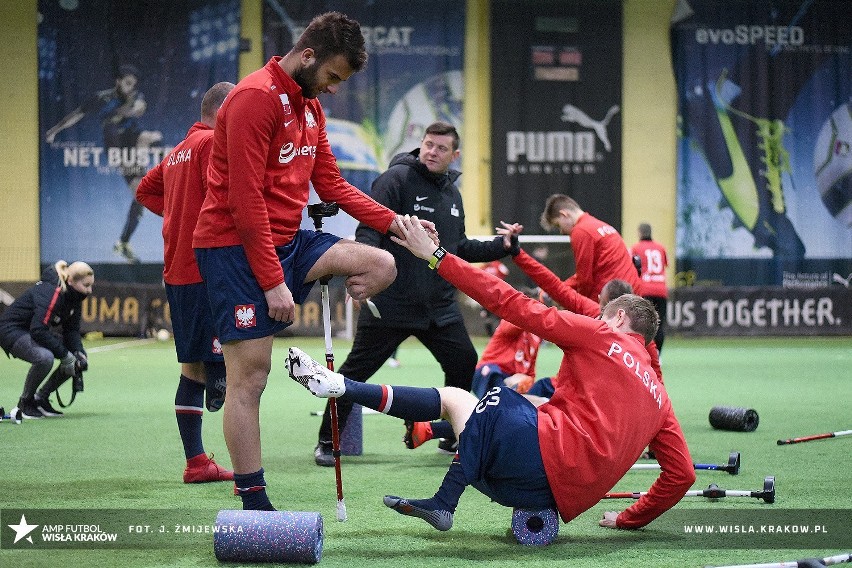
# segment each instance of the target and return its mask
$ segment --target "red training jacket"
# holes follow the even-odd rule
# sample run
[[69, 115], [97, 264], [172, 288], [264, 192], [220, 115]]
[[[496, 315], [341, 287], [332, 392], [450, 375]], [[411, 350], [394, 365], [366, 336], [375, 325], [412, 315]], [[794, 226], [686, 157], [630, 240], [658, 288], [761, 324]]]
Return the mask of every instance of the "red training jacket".
[[485, 364], [496, 364], [502, 372], [510, 376], [519, 373], [525, 374], [535, 378], [535, 367], [541, 339], [537, 336], [505, 320], [502, 320], [487, 344], [477, 365], [477, 370]]
[[173, 149], [163, 160], [143, 177], [136, 191], [136, 198], [138, 202], [154, 213], [163, 217], [164, 259], [164, 281], [171, 285], [184, 285], [202, 282], [192, 247], [193, 233], [207, 189], [206, 175], [212, 143], [213, 129], [201, 122], [196, 122], [189, 130], [184, 140]]
[[619, 233], [611, 226], [587, 213], [583, 213], [570, 233], [571, 245], [575, 259], [575, 274], [568, 278], [565, 282], [584, 296], [596, 301], [601, 290], [607, 281], [617, 278], [630, 283], [636, 295], [644, 295], [644, 290], [627, 247]]
[[284, 282], [284, 276], [274, 247], [289, 244], [298, 230], [309, 195], [309, 181], [323, 201], [337, 201], [342, 209], [361, 222], [382, 233], [386, 232], [395, 218], [394, 213], [342, 179], [327, 137], [325, 117], [319, 100], [303, 98], [301, 88], [279, 65], [280, 57], [273, 57], [265, 66], [244, 78], [227, 97], [218, 113], [208, 173], [208, 190], [194, 234], [193, 245], [196, 249], [243, 245], [254, 276], [263, 290], [269, 290]]
[[677, 503], [696, 479], [687, 445], [665, 389], [651, 367], [650, 358], [639, 335], [614, 331], [604, 322], [563, 310], [548, 307], [448, 253], [438, 268], [439, 274], [490, 311], [558, 346], [564, 353], [555, 393], [549, 402], [538, 407], [538, 425], [540, 449], [547, 477], [561, 517], [566, 523], [596, 504], [622, 478], [648, 445], [655, 452], [661, 467], [661, 473], [648, 492], [618, 516], [616, 523], [619, 528], [638, 528], [647, 524]]
[[662, 244], [652, 240], [641, 240], [631, 248], [631, 254], [641, 257], [641, 277], [643, 284], [643, 296], [668, 298], [668, 290], [666, 284], [665, 270], [668, 265], [666, 250]]
[[[565, 310], [597, 319], [601, 312], [600, 304], [580, 294], [565, 283], [553, 272], [524, 251], [522, 251], [512, 259], [516, 264], [526, 274], [546, 293]], [[655, 342], [653, 340], [645, 346], [651, 359], [651, 366], [662, 384], [663, 378], [659, 357], [659, 352]], [[557, 377], [552, 377], [552, 381], [555, 386]]]

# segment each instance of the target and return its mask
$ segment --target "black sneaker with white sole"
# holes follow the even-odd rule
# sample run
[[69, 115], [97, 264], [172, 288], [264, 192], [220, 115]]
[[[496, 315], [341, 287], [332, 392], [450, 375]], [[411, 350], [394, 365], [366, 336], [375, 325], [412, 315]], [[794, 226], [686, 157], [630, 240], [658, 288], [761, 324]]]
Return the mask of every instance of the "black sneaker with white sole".
[[44, 417], [61, 417], [65, 414], [63, 412], [55, 408], [50, 404], [49, 399], [45, 398], [43, 399], [37, 396], [36, 396], [34, 400], [36, 407]]
[[319, 442], [315, 448], [314, 456], [316, 465], [324, 467], [331, 467], [335, 466], [335, 459], [333, 453], [333, 447], [331, 442]]
[[33, 398], [20, 398], [16, 407], [10, 412], [10, 416], [18, 420], [23, 419], [39, 419], [45, 417], [37, 407]]

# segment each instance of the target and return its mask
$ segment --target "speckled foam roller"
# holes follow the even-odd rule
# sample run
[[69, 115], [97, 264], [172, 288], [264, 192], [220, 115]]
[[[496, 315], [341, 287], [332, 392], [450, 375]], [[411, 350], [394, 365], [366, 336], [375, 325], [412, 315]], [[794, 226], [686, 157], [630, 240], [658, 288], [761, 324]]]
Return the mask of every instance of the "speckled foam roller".
[[322, 517], [318, 512], [222, 510], [217, 514], [214, 536], [214, 554], [221, 561], [292, 563], [301, 563], [314, 564], [319, 562], [322, 554], [324, 532]]
[[549, 545], [557, 538], [559, 527], [559, 519], [555, 510], [551, 509], [538, 510], [514, 509], [513, 513], [511, 530], [516, 539], [520, 544], [534, 546]]

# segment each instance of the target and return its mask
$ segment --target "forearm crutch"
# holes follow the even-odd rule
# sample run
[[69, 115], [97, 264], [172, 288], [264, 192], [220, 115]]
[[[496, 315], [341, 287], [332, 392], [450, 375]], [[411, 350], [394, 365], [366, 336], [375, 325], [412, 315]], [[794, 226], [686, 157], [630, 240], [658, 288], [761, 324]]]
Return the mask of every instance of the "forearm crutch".
[[842, 431], [839, 431], [819, 434], [787, 439], [781, 440], [777, 440], [777, 445], [785, 445], [805, 442], [823, 439], [833, 438], [848, 435], [852, 435], [852, 430], [846, 430]]
[[846, 553], [822, 558], [809, 558], [793, 561], [773, 562], [767, 563], [740, 565], [733, 565], [716, 568], [807, 568], [817, 566], [829, 566], [852, 562], [852, 553]]
[[[336, 512], [337, 520], [342, 522], [347, 520], [347, 514], [344, 500], [340, 457], [341, 455], [338, 416], [336, 398], [328, 398], [330, 408], [332, 435], [332, 449], [335, 462], [335, 472], [337, 496], [337, 507]], [[323, 323], [325, 344], [325, 353], [327, 368], [334, 372], [334, 360], [331, 330], [329, 290], [328, 285], [331, 275], [320, 278]], [[308, 215], [313, 221], [316, 230], [322, 233], [323, 218], [338, 214], [339, 208], [338, 203], [322, 203], [308, 205]]]
[[[775, 482], [775, 476], [766, 476], [764, 479], [764, 486], [762, 490], [754, 491], [732, 490], [727, 490], [720, 488], [715, 484], [709, 485], [707, 489], [701, 490], [692, 490], [685, 493], [684, 497], [704, 497], [712, 499], [717, 499], [727, 497], [748, 497], [760, 499], [769, 504], [774, 503], [776, 495]], [[605, 494], [603, 499], [618, 499], [622, 498], [637, 499], [647, 494], [647, 491], [639, 492], [613, 492]]]
[[[692, 467], [696, 470], [713, 470], [724, 471], [732, 475], [738, 475], [741, 463], [740, 453], [735, 451], [730, 453], [728, 463], [726, 464], [708, 464], [694, 463]], [[637, 463], [630, 467], [630, 471], [647, 470], [660, 470], [661, 466], [657, 463]]]

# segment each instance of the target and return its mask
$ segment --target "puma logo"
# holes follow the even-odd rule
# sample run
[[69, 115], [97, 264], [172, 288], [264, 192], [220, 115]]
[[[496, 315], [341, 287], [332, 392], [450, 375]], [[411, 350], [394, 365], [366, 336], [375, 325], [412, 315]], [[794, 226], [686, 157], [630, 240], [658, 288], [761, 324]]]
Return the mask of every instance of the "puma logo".
[[563, 108], [561, 118], [563, 122], [572, 122], [584, 127], [594, 130], [597, 136], [603, 144], [606, 151], [611, 151], [611, 144], [608, 138], [607, 127], [610, 121], [613, 117], [621, 108], [617, 105], [613, 105], [608, 111], [605, 116], [600, 122], [593, 119], [580, 109], [570, 104], [566, 104]]
[[834, 273], [832, 277], [833, 281], [842, 285], [846, 288], [850, 288], [850, 283], [852, 283], [852, 273], [850, 273], [848, 277], [845, 278], [839, 274]]

